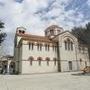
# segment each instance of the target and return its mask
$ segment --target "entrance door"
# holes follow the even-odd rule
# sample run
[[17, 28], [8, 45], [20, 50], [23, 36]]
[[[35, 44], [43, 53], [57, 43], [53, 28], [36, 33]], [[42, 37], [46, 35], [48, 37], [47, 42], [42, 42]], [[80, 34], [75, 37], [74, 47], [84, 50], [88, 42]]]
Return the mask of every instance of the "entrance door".
[[14, 74], [15, 72], [15, 62], [11, 62], [9, 68], [9, 70], [10, 74]]
[[8, 62], [7, 61], [3, 61], [2, 64], [2, 73], [5, 74], [7, 73], [7, 66]]
[[69, 70], [72, 70], [72, 61], [67, 62], [69, 63]]

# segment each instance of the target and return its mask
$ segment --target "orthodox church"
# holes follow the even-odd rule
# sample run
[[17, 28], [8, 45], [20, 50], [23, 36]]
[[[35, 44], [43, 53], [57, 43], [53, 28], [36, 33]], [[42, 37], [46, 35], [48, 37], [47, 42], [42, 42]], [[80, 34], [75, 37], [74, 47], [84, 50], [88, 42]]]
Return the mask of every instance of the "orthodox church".
[[73, 71], [77, 71], [83, 69], [84, 67], [89, 65], [89, 58], [88, 49], [86, 45], [80, 42], [79, 41], [70, 31], [64, 31], [63, 28], [56, 25], [52, 25], [47, 28], [46, 28], [45, 32], [45, 36], [42, 36], [34, 35], [26, 33], [26, 29], [22, 27], [18, 27], [16, 30], [15, 38], [14, 43], [14, 53], [15, 67], [15, 71], [20, 74], [24, 74], [41, 73], [47, 73], [58, 72]]

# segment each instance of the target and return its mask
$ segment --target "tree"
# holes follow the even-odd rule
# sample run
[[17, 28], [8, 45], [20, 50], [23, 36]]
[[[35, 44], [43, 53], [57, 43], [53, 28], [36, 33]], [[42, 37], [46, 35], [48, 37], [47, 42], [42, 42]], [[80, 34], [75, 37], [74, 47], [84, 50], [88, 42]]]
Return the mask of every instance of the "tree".
[[89, 56], [90, 58], [90, 21], [87, 25], [86, 23], [86, 29], [85, 36], [86, 34], [86, 39], [88, 46]]
[[90, 21], [87, 25], [86, 23], [86, 29], [85, 33], [86, 37], [86, 40], [89, 46], [90, 46]]
[[74, 27], [72, 30], [72, 34], [76, 36], [78, 39], [82, 41], [86, 44], [90, 45], [90, 21], [89, 23], [84, 26], [86, 27], [80, 27], [82, 26], [78, 27]]
[[72, 34], [78, 38], [80, 40], [84, 42], [85, 42], [85, 36], [84, 31], [85, 33], [85, 28], [84, 28], [80, 26], [81, 27], [74, 27], [72, 30]]
[[90, 22], [89, 22], [84, 26], [86, 27], [74, 27], [72, 30], [72, 34], [74, 35], [81, 41], [88, 46], [89, 54], [90, 57]]
[[[6, 36], [6, 33], [5, 33], [0, 30], [0, 46], [1, 44], [4, 40]], [[0, 21], [0, 29], [4, 28], [4, 23]]]

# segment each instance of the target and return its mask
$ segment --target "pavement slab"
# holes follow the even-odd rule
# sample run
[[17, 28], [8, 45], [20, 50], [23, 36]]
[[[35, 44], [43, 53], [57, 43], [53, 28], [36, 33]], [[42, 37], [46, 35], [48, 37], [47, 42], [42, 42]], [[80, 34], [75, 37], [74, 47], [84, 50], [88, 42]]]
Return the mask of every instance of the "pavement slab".
[[0, 90], [90, 90], [90, 75], [83, 75], [78, 73], [80, 72], [66, 72], [64, 73], [56, 73], [40, 74], [24, 75], [0, 75]]

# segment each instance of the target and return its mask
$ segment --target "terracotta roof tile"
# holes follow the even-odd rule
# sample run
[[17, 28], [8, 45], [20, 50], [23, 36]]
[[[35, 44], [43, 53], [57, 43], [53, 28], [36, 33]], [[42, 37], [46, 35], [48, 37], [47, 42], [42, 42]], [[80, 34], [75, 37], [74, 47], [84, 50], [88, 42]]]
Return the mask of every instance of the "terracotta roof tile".
[[44, 36], [40, 36], [28, 34], [19, 34], [19, 33], [16, 35], [22, 37], [22, 40], [29, 40], [36, 41], [49, 42], [54, 42], [54, 41], [49, 39], [49, 38]]

